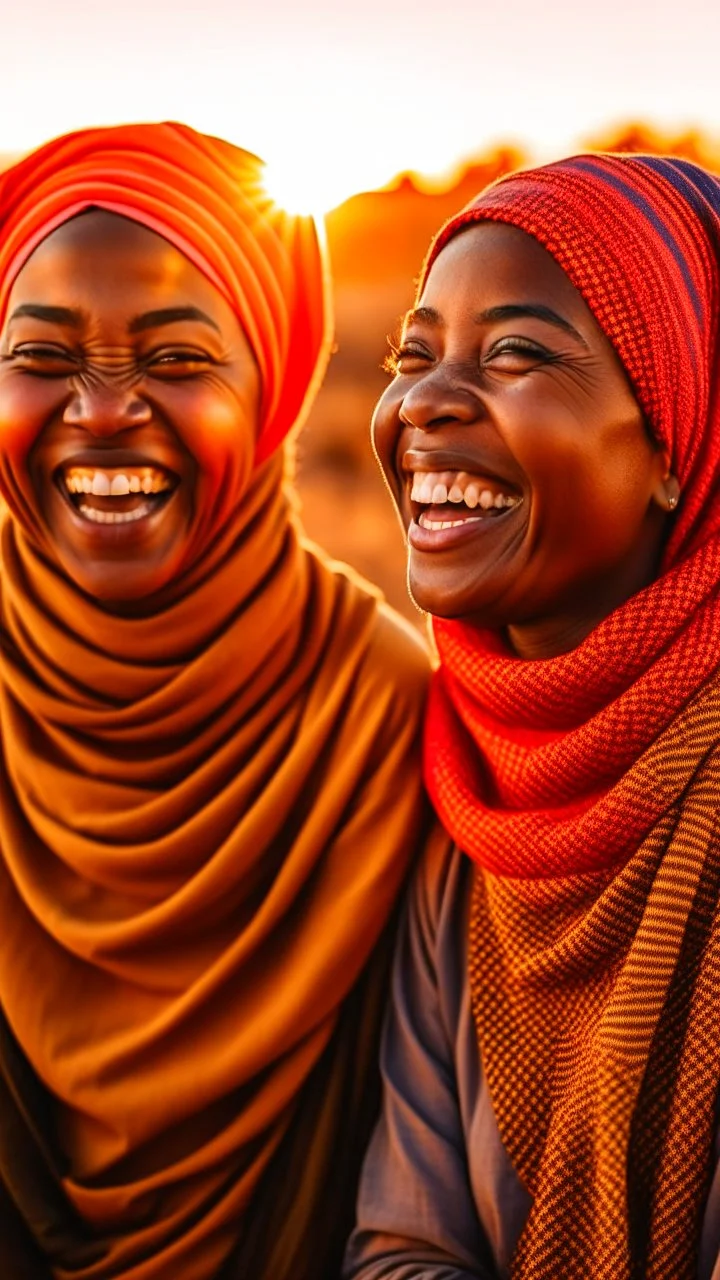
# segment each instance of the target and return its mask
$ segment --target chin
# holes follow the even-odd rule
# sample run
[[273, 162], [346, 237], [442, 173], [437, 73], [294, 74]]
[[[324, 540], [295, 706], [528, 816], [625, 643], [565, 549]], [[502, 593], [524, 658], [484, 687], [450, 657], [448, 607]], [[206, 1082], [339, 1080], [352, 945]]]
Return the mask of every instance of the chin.
[[78, 571], [77, 566], [63, 565], [67, 575], [82, 592], [102, 606], [112, 610], [125, 611], [137, 603], [147, 601], [164, 589], [175, 575], [174, 571], [136, 574], [129, 573], [118, 566], [100, 566], [92, 573], [87, 573], [87, 566]]
[[408, 579], [408, 591], [413, 602], [419, 610], [432, 616], [449, 619], [463, 618], [465, 611], [461, 604], [452, 594], [440, 593], [427, 586]]

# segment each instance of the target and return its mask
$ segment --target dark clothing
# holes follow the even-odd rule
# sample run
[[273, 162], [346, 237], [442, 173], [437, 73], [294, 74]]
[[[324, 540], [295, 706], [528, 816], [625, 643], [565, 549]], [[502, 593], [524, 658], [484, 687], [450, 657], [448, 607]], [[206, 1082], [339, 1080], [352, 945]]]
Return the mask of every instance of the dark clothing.
[[[407, 918], [396, 956], [393, 981], [393, 1005], [385, 1032], [382, 1055], [385, 1094], [383, 1113], [365, 1162], [358, 1207], [358, 1224], [348, 1246], [343, 1275], [348, 1280], [504, 1280], [531, 1203], [503, 1147], [482, 1069], [470, 1003], [467, 966], [467, 929], [473, 866], [467, 857], [437, 845], [425, 860], [413, 886]], [[705, 1214], [697, 1275], [699, 1280], [720, 1280], [720, 1164], [716, 1166]]]

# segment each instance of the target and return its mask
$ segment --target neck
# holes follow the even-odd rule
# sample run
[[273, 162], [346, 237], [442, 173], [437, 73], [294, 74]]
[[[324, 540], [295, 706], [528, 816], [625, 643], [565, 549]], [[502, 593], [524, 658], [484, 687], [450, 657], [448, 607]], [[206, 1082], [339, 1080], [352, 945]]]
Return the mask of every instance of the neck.
[[657, 578], [661, 548], [655, 545], [648, 545], [646, 555], [628, 564], [625, 570], [614, 570], [607, 580], [594, 582], [586, 594], [569, 601], [566, 607], [547, 617], [509, 625], [505, 633], [510, 649], [520, 658], [526, 660], [540, 660], [553, 658], [577, 648], [602, 621], [629, 599], [640, 592]]
[[506, 637], [509, 647], [516, 656], [524, 660], [532, 661], [546, 660], [571, 651], [579, 646], [587, 636], [607, 615], [603, 612], [596, 618], [590, 619], [586, 617], [580, 620], [574, 615], [561, 618], [555, 617], [519, 626], [511, 626], [507, 628]]

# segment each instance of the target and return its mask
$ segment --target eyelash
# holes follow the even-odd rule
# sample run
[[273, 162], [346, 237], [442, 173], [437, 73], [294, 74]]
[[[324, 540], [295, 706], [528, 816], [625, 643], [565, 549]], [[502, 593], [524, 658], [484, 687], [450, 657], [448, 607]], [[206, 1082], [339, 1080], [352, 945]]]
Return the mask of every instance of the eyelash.
[[[12, 349], [3, 359], [27, 362], [25, 367], [32, 362], [36, 362], [42, 367], [28, 370], [37, 376], [54, 377], [67, 376], [69, 366], [76, 362], [72, 354], [63, 349], [40, 343], [36, 344], [27, 344]], [[61, 369], [50, 369], [46, 367], [53, 362], [63, 365]]]
[[[533, 341], [520, 337], [509, 336], [498, 340], [480, 362], [482, 367], [490, 362], [494, 356], [517, 353], [547, 364], [558, 360], [559, 356]], [[400, 362], [404, 359], [418, 359], [422, 361], [429, 361], [433, 358], [428, 351], [410, 344], [396, 344], [392, 339], [388, 339], [389, 352], [383, 363], [383, 369], [394, 377], [401, 373]]]
[[388, 339], [389, 350], [383, 362], [383, 369], [392, 376], [396, 376], [400, 371], [399, 365], [402, 359], [413, 357], [427, 360], [431, 359], [430, 354], [422, 349], [405, 344], [397, 344], [392, 339]]
[[[64, 367], [52, 372], [46, 372], [45, 376], [65, 376], [68, 372], [68, 366], [77, 365], [78, 361], [74, 355], [66, 350], [41, 344], [31, 344], [27, 343], [11, 350], [5, 358], [23, 362], [36, 362], [41, 365], [56, 362]], [[162, 348], [147, 354], [143, 360], [144, 367], [152, 374], [154, 368], [165, 367], [169, 369], [177, 365], [200, 366], [208, 366], [215, 363], [207, 352], [189, 349], [167, 349]], [[41, 368], [33, 371], [42, 376]]]

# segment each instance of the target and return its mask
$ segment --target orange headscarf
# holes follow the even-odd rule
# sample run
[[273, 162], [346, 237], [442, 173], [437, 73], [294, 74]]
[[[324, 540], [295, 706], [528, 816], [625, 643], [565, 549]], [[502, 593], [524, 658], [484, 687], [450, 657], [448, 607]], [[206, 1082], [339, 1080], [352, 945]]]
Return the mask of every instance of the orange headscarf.
[[[263, 164], [253, 155], [218, 139], [206, 137], [178, 123], [87, 130], [54, 140], [0, 175], [0, 327], [4, 321], [8, 298], [17, 273], [38, 244], [63, 222], [91, 207], [102, 208], [142, 223], [174, 245], [212, 282], [239, 317], [262, 375], [263, 399], [255, 463], [263, 462], [302, 419], [324, 375], [330, 347], [330, 320], [326, 263], [312, 219], [291, 217], [274, 204], [262, 187]], [[192, 560], [234, 511], [248, 480], [248, 464], [230, 440], [191, 441], [193, 453], [201, 449], [201, 518], [187, 557]], [[3, 435], [0, 480], [7, 502], [39, 542], [45, 541], [26, 472], [20, 467], [32, 443], [19, 425], [16, 433]]]
[[61, 571], [38, 525], [24, 462], [31, 441], [0, 440], [0, 484], [11, 510], [0, 527], [0, 734], [0, 999], [9, 1030], [0, 1040], [0, 1120], [11, 1096], [13, 1123], [0, 1124], [0, 1177], [57, 1280], [201, 1280], [223, 1276], [302, 1280], [330, 1275], [344, 1227], [367, 1102], [366, 1071], [377, 1019], [371, 955], [386, 925], [421, 819], [414, 749], [425, 656], [366, 590], [305, 546], [289, 512], [278, 445], [311, 396], [326, 352], [324, 264], [312, 228], [274, 212], [259, 187], [257, 162], [247, 154], [176, 124], [86, 131], [45, 147], [0, 178], [0, 307], [23, 260], [52, 228], [91, 204], [125, 214], [161, 233], [202, 269], [232, 303], [249, 337], [263, 377], [264, 396], [256, 462], [234, 458], [230, 444], [202, 446], [205, 523], [181, 576], [143, 618], [115, 617], [84, 596]]

